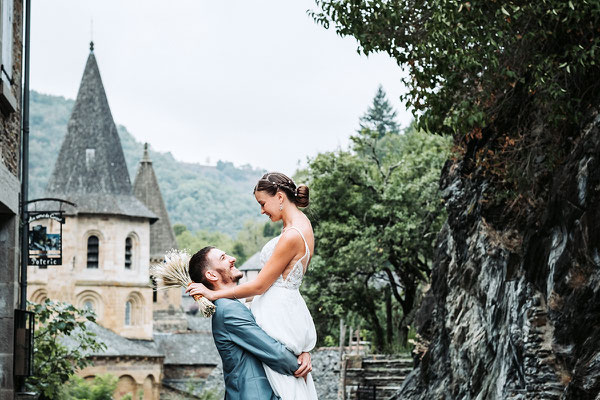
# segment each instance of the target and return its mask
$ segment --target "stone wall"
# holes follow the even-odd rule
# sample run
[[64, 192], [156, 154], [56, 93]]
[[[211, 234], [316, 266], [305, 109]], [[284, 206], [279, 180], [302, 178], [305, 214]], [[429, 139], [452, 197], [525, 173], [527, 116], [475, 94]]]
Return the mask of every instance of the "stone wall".
[[[2, 133], [0, 136], [0, 161], [4, 166], [13, 176], [17, 177], [20, 172], [20, 151], [21, 129], [21, 113], [22, 51], [23, 39], [22, 35], [23, 13], [23, 4], [21, 0], [14, 0], [13, 27], [13, 66], [11, 74], [14, 83], [7, 89], [13, 98], [15, 110], [9, 113], [4, 110], [0, 117], [0, 130]], [[6, 85], [6, 81], [1, 81], [0, 88], [4, 85]]]
[[320, 348], [312, 352], [311, 354], [313, 369], [312, 373], [318, 395], [320, 400], [336, 400], [337, 396], [340, 376], [339, 348], [333, 347], [329, 348]]
[[461, 159], [445, 167], [442, 181], [449, 217], [439, 237], [431, 287], [416, 318], [423, 351], [415, 357], [419, 365], [408, 377], [397, 399], [463, 399], [516, 400], [537, 399], [598, 400], [600, 395], [600, 227], [600, 117], [596, 117], [573, 141], [574, 147], [556, 170], [544, 216], [538, 219], [531, 217], [518, 230], [509, 225], [498, 229], [487, 222], [482, 213], [485, 183], [463, 175]]
[[16, 110], [9, 114], [0, 114], [0, 270], [0, 400], [13, 400], [15, 385], [13, 380], [14, 332], [14, 311], [19, 303], [19, 264], [20, 255], [18, 242], [19, 234], [19, 217], [20, 183], [19, 175], [21, 129], [21, 84], [23, 7], [22, 0], [14, 0], [13, 27], [13, 64], [12, 77], [15, 83], [9, 89], [16, 102]]
[[18, 296], [19, 292], [18, 283], [18, 277], [19, 253], [17, 245], [18, 235], [18, 216], [9, 214], [0, 214], [0, 399], [3, 400], [13, 399], [13, 391], [14, 387], [13, 376], [14, 330], [14, 309], [18, 307]]

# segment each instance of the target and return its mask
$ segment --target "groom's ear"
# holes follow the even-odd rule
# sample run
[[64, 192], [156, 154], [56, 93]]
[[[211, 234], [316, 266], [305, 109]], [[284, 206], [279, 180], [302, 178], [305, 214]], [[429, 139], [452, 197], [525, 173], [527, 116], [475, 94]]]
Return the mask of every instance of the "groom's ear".
[[213, 270], [207, 270], [205, 273], [205, 277], [208, 281], [212, 283], [216, 283], [218, 281], [219, 277], [219, 275]]

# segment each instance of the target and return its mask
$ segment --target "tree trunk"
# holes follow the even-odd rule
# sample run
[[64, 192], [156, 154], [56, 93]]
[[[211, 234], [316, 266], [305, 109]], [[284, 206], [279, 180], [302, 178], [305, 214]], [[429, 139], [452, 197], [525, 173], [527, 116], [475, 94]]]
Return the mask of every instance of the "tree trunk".
[[402, 347], [407, 347], [407, 344], [409, 328], [408, 327], [412, 321], [414, 317], [414, 309], [416, 290], [416, 284], [413, 283], [409, 284], [405, 283], [404, 298], [404, 302], [402, 306], [403, 315], [400, 321], [398, 329], [398, 341]]
[[386, 320], [386, 349], [391, 351], [393, 342], [393, 334], [394, 330], [393, 328], [392, 301], [392, 297], [391, 290], [388, 285], [385, 291]]
[[366, 305], [368, 312], [367, 316], [371, 323], [373, 331], [375, 335], [375, 340], [374, 347], [380, 351], [384, 348], [385, 344], [385, 339], [384, 332], [383, 328], [380, 323], [376, 313], [377, 309], [376, 308], [372, 297], [367, 294], [365, 298]]

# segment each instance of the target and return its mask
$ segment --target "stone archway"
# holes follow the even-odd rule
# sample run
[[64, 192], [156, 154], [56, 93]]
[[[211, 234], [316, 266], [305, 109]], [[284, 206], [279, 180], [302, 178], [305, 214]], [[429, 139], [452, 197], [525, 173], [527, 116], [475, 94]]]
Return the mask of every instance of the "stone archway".
[[157, 389], [153, 375], [149, 375], [144, 379], [143, 388], [143, 400], [157, 400], [158, 398], [157, 394]]
[[115, 391], [115, 397], [117, 400], [120, 399], [127, 394], [131, 394], [133, 398], [137, 398], [137, 394], [138, 386], [134, 379], [129, 375], [123, 375], [119, 377], [116, 390]]
[[48, 298], [48, 294], [47, 290], [42, 288], [37, 290], [30, 296], [29, 300], [32, 302], [40, 304], [44, 302]]

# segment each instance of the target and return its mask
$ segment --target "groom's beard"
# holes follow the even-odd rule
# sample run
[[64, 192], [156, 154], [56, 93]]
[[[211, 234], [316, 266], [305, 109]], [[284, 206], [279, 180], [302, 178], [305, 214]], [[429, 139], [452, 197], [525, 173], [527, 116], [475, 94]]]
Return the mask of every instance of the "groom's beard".
[[230, 272], [226, 277], [223, 277], [223, 280], [225, 284], [232, 283], [238, 283], [241, 278], [243, 277], [243, 273], [242, 273], [238, 271], [238, 273], [239, 274], [235, 275]]

